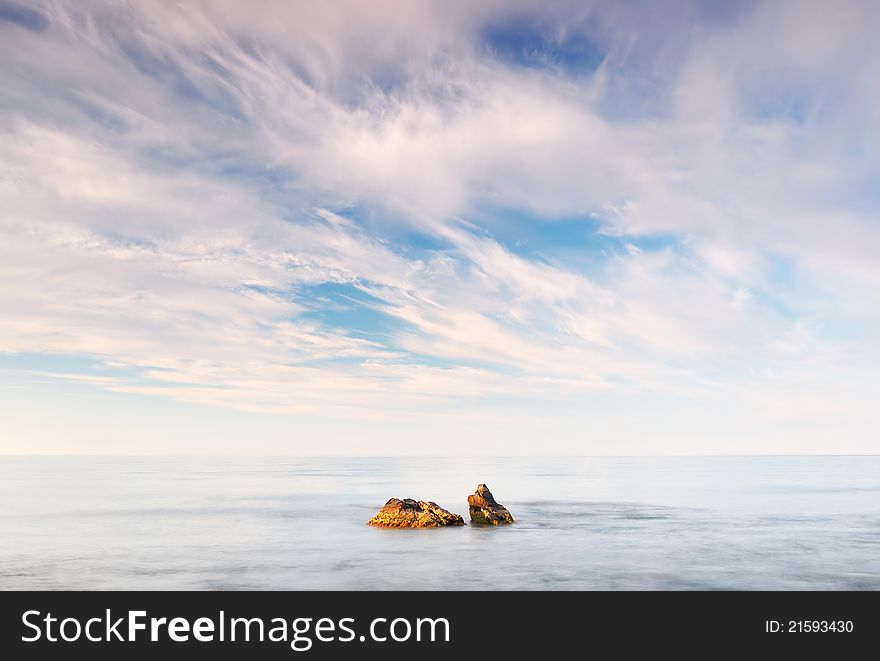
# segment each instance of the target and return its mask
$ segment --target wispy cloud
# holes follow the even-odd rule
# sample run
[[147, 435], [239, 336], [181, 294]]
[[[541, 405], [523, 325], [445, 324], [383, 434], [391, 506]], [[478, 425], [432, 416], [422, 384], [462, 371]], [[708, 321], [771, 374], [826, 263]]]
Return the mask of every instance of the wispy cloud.
[[[866, 420], [870, 389], [877, 385], [880, 286], [877, 178], [879, 167], [877, 7], [868, 2], [821, 3], [749, 3], [723, 9], [716, 3], [680, 2], [659, 13], [652, 3], [411, 3], [262, 2], [256, 10], [236, 2], [76, 2], [0, 3], [0, 199], [0, 350], [7, 356], [88, 356], [101, 374], [40, 368], [44, 378], [85, 384], [108, 391], [259, 412], [393, 421], [397, 415], [513, 415], [537, 422], [562, 414], [571, 451], [591, 451], [574, 429], [592, 423], [612, 434], [627, 406], [652, 412], [642, 431], [663, 423], [657, 409], [676, 409], [688, 449], [711, 447], [712, 424], [687, 425], [689, 419], [736, 420], [743, 449], [785, 401], [824, 401], [828, 420], [844, 408], [854, 420]], [[828, 450], [835, 443], [824, 431], [810, 442]], [[622, 424], [621, 434], [639, 446], [640, 432]]]

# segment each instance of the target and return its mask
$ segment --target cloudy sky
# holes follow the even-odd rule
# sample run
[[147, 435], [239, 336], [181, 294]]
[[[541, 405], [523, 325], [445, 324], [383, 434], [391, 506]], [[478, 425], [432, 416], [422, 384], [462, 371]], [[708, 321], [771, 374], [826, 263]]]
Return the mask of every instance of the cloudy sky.
[[553, 454], [879, 452], [877, 397], [880, 384], [880, 2], [490, 2], [34, 1], [0, 4], [0, 453]]

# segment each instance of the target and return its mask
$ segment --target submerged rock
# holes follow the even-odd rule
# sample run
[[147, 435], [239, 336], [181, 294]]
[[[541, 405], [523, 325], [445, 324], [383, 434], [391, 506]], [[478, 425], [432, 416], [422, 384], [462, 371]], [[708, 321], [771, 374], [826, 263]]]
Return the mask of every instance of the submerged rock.
[[430, 501], [417, 501], [413, 499], [403, 499], [391, 498], [380, 510], [377, 514], [368, 521], [368, 525], [393, 528], [427, 528], [447, 526], [460, 526], [465, 524], [462, 516], [448, 511]]
[[507, 509], [496, 501], [486, 485], [481, 483], [477, 488], [475, 494], [468, 496], [468, 501], [470, 517], [471, 521], [475, 523], [495, 525], [509, 524], [514, 522], [513, 517]]

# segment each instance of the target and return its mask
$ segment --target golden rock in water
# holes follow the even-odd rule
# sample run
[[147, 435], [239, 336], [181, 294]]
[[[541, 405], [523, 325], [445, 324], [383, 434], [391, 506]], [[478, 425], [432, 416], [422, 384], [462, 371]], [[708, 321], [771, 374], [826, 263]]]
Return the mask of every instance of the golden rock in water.
[[485, 484], [479, 484], [475, 494], [468, 496], [468, 502], [471, 522], [482, 524], [497, 525], [509, 524], [514, 522], [512, 515], [506, 508], [497, 502]]
[[465, 524], [461, 515], [449, 512], [431, 501], [417, 501], [413, 499], [403, 499], [391, 498], [380, 510], [377, 514], [368, 521], [368, 525], [391, 528], [429, 528], [447, 526], [460, 526]]

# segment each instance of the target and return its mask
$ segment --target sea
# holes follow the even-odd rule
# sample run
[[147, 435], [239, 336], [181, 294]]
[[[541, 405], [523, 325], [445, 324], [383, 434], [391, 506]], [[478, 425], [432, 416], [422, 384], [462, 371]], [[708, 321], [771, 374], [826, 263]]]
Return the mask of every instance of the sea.
[[[875, 590], [880, 589], [880, 456], [395, 458], [205, 457], [41, 457], [0, 456], [0, 590], [28, 590]], [[517, 520], [511, 526], [400, 530], [376, 529], [365, 523], [390, 497], [430, 500], [467, 518], [466, 497], [484, 482]]]

